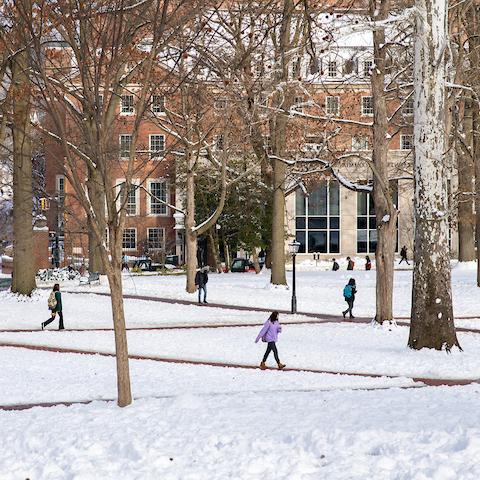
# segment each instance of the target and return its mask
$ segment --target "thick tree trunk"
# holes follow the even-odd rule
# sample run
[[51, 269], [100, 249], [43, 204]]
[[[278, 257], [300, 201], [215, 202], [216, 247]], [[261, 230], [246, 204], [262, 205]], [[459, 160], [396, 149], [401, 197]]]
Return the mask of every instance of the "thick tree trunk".
[[219, 253], [218, 243], [216, 234], [210, 229], [208, 233], [208, 246], [210, 250], [210, 254], [215, 268], [218, 273], [222, 273], [222, 268], [220, 260]]
[[228, 243], [224, 238], [223, 245], [224, 243], [225, 261], [225, 266], [226, 272], [230, 272], [231, 268], [230, 248]]
[[260, 268], [258, 253], [258, 248], [256, 247], [254, 247], [252, 251], [253, 263], [255, 270], [256, 274], [259, 274], [261, 269]]
[[[89, 177], [87, 181], [88, 194], [94, 210], [100, 216], [96, 219], [101, 225], [101, 230], [106, 232], [105, 209], [105, 198], [103, 186], [103, 182], [98, 171], [92, 169], [89, 173]], [[101, 252], [102, 246], [93, 231], [93, 229], [89, 224], [89, 233], [88, 237], [89, 241], [89, 272], [98, 272], [105, 275], [105, 269], [103, 264]]]
[[121, 262], [117, 259], [112, 259], [112, 267], [108, 272], [114, 328], [116, 358], [117, 376], [118, 404], [121, 408], [132, 403], [132, 399], [129, 369], [129, 361], [123, 300], [121, 267]]
[[194, 173], [192, 165], [192, 160], [189, 155], [187, 162], [186, 195], [185, 235], [185, 239], [187, 275], [186, 290], [189, 293], [193, 293], [196, 291], [195, 280], [197, 265], [197, 235], [194, 230], [195, 224], [195, 182]]
[[13, 134], [13, 214], [14, 248], [12, 292], [29, 296], [36, 287], [35, 276], [35, 263], [33, 235], [33, 214], [32, 159], [32, 152], [30, 118], [30, 110], [31, 92], [28, 71], [28, 53], [26, 49], [16, 54], [12, 64]]
[[[385, 42], [385, 28], [379, 28], [373, 31], [375, 68], [372, 73], [371, 81], [374, 106], [373, 139], [373, 150], [372, 155], [375, 168], [373, 196], [374, 200], [377, 227], [376, 268], [376, 310], [375, 321], [381, 324], [385, 321], [393, 321], [393, 290], [396, 232], [397, 210], [392, 201], [392, 196], [389, 183], [388, 160], [388, 116], [385, 89], [385, 63], [386, 57]], [[370, 0], [370, 13], [374, 21], [383, 21], [389, 14], [389, 0]]]
[[415, 195], [414, 199], [415, 219], [415, 239], [411, 323], [408, 345], [413, 349], [431, 348], [448, 350], [455, 345], [459, 346], [455, 331], [452, 305], [450, 259], [448, 239], [448, 210], [447, 167], [445, 157], [445, 107], [446, 67], [443, 49], [447, 42], [447, 4], [442, 0], [416, 0], [417, 17], [416, 22], [414, 85], [415, 91], [415, 123], [414, 128], [415, 150]]
[[[475, 220], [473, 212], [473, 191], [474, 167], [470, 152], [473, 152], [473, 148], [468, 152], [458, 152], [457, 159], [458, 183], [458, 216], [457, 220], [458, 224], [458, 259], [462, 262], [472, 261], [476, 259], [475, 248]], [[465, 143], [469, 146], [473, 146], [473, 99], [469, 96], [465, 102], [464, 124], [465, 138]]]

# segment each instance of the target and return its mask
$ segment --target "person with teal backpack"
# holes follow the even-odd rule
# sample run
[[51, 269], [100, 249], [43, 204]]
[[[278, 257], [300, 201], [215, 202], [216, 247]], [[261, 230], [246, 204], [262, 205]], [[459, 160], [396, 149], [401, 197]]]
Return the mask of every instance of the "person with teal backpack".
[[355, 299], [355, 295], [357, 291], [356, 288], [356, 284], [355, 279], [351, 278], [348, 283], [343, 290], [343, 295], [346, 302], [348, 306], [347, 310], [342, 312], [344, 319], [349, 312], [349, 318], [355, 318], [352, 311], [353, 309]]

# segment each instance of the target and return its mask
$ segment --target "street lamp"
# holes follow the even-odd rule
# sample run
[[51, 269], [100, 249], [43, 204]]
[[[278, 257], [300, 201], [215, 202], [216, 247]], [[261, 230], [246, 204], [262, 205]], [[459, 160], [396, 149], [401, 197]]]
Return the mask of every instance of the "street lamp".
[[289, 249], [289, 253], [292, 255], [293, 263], [292, 295], [291, 306], [291, 313], [297, 313], [296, 286], [296, 255], [298, 252], [301, 244], [295, 240], [288, 245]]

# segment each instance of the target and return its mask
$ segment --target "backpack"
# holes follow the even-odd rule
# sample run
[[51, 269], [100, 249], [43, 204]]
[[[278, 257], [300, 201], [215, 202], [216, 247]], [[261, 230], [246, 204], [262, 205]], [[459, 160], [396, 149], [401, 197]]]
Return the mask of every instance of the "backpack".
[[56, 292], [52, 291], [49, 296], [48, 301], [48, 307], [51, 311], [52, 310], [57, 306], [57, 301], [55, 297], [55, 293]]
[[343, 294], [344, 298], [352, 298], [352, 287], [351, 285], [347, 285], [344, 287]]

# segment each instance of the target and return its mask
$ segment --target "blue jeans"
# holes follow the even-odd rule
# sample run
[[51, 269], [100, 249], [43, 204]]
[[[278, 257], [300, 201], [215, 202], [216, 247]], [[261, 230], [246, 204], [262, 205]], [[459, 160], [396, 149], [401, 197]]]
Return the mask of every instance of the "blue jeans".
[[204, 298], [203, 301], [206, 302], [207, 290], [207, 289], [206, 285], [199, 285], [198, 288], [198, 301], [201, 302], [201, 293], [203, 289], [204, 294]]

